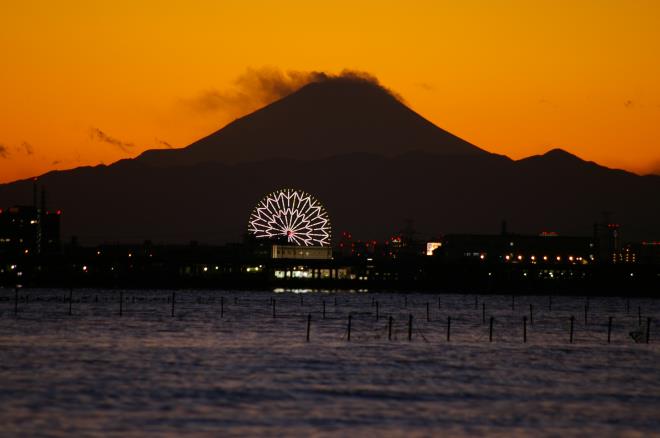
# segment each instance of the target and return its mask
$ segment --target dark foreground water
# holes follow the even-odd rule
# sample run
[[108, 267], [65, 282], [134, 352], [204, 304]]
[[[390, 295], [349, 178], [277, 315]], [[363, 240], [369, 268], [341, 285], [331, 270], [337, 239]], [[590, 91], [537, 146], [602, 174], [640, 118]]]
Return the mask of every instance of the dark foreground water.
[[[177, 291], [173, 318], [169, 291], [123, 291], [122, 317], [119, 313], [119, 291], [75, 290], [69, 316], [68, 290], [20, 290], [16, 316], [14, 290], [0, 290], [0, 436], [152, 436], [175, 435], [223, 436], [270, 435], [459, 436], [463, 435], [644, 436], [660, 434], [660, 303], [648, 299], [535, 297], [485, 296], [447, 295], [368, 293], [301, 293]], [[649, 345], [645, 343], [647, 317], [652, 317]], [[635, 343], [628, 333], [640, 329], [642, 343]], [[608, 318], [613, 317], [611, 344], [607, 344]], [[523, 343], [523, 316], [528, 318], [527, 343]], [[574, 316], [574, 343], [570, 344], [570, 315]], [[310, 343], [306, 340], [307, 314], [311, 314]], [[447, 316], [451, 317], [451, 341], [447, 342]], [[347, 332], [348, 314], [352, 314], [350, 343]], [[390, 314], [393, 318], [391, 342], [387, 325]], [[413, 323], [409, 342], [409, 317], [412, 313]], [[493, 320], [493, 337], [490, 343], [490, 316]]]

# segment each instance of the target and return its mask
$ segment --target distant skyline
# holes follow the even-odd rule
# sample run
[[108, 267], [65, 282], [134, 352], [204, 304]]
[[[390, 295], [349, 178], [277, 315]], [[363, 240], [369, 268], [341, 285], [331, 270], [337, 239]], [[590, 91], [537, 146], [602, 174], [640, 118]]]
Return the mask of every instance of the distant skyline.
[[402, 97], [407, 105], [437, 125], [486, 150], [518, 159], [560, 147], [585, 159], [642, 174], [660, 171], [660, 58], [660, 3], [655, 1], [480, 1], [346, 2], [318, 5], [300, 1], [237, 2], [202, 0], [184, 5], [174, 1], [102, 2], [65, 1], [60, 2], [30, 1], [5, 4], [0, 19], [0, 45], [4, 61], [0, 74], [0, 183], [61, 169], [112, 162], [155, 148], [183, 147], [295, 89], [314, 71], [337, 73], [345, 69], [367, 72]]

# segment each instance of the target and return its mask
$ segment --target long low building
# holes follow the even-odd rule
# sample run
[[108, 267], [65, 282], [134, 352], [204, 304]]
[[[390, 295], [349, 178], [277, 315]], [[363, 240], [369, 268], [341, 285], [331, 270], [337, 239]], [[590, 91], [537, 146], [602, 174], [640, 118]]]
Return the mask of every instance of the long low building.
[[433, 254], [450, 261], [500, 262], [509, 263], [565, 263], [585, 264], [595, 262], [598, 253], [596, 242], [589, 237], [560, 236], [555, 233], [543, 233], [539, 236], [506, 234], [496, 235], [480, 235], [462, 234], [446, 235], [443, 240], [442, 245], [435, 250]]

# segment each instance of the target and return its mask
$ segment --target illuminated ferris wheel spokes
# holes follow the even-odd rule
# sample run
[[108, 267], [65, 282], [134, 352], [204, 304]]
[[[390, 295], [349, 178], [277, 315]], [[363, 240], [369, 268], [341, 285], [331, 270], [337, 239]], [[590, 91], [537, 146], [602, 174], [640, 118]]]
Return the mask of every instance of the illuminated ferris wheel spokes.
[[331, 229], [328, 214], [320, 203], [310, 195], [301, 191], [289, 189], [283, 189], [270, 194], [260, 201], [250, 215], [248, 231], [258, 238], [265, 238], [286, 237], [288, 242], [301, 246], [330, 246]]

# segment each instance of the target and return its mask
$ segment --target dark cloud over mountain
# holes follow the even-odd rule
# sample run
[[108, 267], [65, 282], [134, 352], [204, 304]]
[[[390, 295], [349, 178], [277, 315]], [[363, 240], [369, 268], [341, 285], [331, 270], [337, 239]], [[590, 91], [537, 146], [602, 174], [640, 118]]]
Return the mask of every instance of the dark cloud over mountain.
[[284, 71], [274, 68], [265, 67], [257, 69], [249, 69], [235, 80], [232, 88], [225, 90], [212, 89], [203, 92], [195, 98], [185, 100], [186, 105], [195, 111], [202, 113], [222, 112], [240, 115], [289, 95], [310, 83], [331, 81], [340, 81], [360, 83], [368, 83], [381, 86], [377, 78], [369, 73], [344, 69], [340, 74], [333, 74], [315, 71]]

